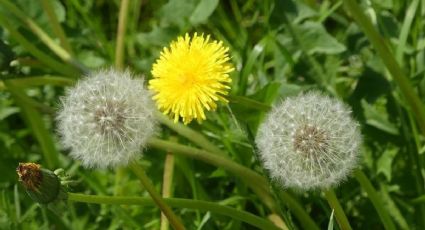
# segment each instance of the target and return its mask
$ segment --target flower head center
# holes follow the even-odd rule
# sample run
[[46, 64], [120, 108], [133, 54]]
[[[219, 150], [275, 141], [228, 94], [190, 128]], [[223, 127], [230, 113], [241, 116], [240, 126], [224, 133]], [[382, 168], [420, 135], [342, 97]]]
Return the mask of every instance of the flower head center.
[[97, 127], [101, 132], [102, 134], [107, 135], [111, 134], [114, 136], [123, 134], [125, 131], [125, 114], [124, 110], [125, 106], [122, 102], [116, 101], [106, 100], [103, 106], [100, 106], [94, 110], [94, 120]]
[[301, 153], [305, 155], [321, 153], [326, 151], [329, 145], [329, 138], [327, 132], [314, 126], [309, 125], [305, 125], [298, 128], [295, 132], [293, 140], [293, 145], [296, 151]]
[[192, 88], [196, 83], [197, 85], [198, 81], [193, 73], [185, 73], [182, 78], [182, 86], [185, 88]]

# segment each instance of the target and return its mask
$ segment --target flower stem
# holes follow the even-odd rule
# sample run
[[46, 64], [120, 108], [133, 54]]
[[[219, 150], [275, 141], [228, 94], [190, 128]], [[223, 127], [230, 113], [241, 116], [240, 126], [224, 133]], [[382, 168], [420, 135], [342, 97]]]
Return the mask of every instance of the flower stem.
[[[174, 170], [174, 160], [175, 162], [174, 156], [172, 153], [168, 152], [165, 159], [164, 166], [163, 178], [162, 189], [162, 197], [167, 198], [171, 197], [172, 191], [173, 178]], [[160, 229], [163, 230], [168, 230], [169, 228], [169, 224], [164, 214], [161, 215], [161, 220]], [[175, 138], [174, 136], [169, 139], [172, 141], [176, 141], [176, 136]]]
[[268, 186], [267, 180], [263, 177], [250, 169], [244, 166], [238, 164], [227, 158], [211, 153], [207, 151], [190, 147], [176, 143], [162, 140], [154, 138], [152, 138], [147, 142], [152, 147], [172, 152], [175, 154], [181, 154], [193, 158], [198, 159], [216, 166], [221, 167], [233, 173], [238, 176], [245, 181], [248, 186], [253, 190], [272, 211], [278, 210], [276, 206], [275, 202], [270, 193]]
[[395, 230], [396, 228], [390, 217], [383, 204], [383, 202], [371, 183], [364, 173], [360, 170], [355, 170], [354, 174], [357, 180], [368, 195], [368, 196], [375, 208], [386, 230]]
[[375, 48], [378, 54], [381, 58], [395, 81], [399, 86], [401, 92], [405, 98], [410, 108], [411, 108], [415, 115], [416, 120], [423, 134], [425, 134], [425, 111], [422, 103], [420, 99], [416, 93], [409, 80], [404, 73], [397, 62], [396, 58], [394, 56], [387, 45], [386, 42], [374, 27], [363, 11], [358, 4], [356, 0], [342, 0], [345, 4], [346, 8], [353, 17], [357, 22], [371, 43]]
[[154, 186], [150, 180], [147, 176], [144, 169], [139, 165], [133, 162], [129, 166], [131, 170], [135, 173], [144, 187], [148, 192], [156, 204], [164, 214], [167, 218], [171, 226], [176, 230], [184, 230], [185, 228], [181, 222], [171, 209], [164, 201], [160, 195], [156, 190]]
[[[165, 202], [172, 207], [181, 208], [193, 209], [212, 212], [230, 217], [234, 219], [242, 221], [263, 230], [280, 230], [269, 221], [260, 217], [254, 215], [245, 211], [238, 210], [234, 208], [228, 207], [220, 204], [216, 202], [212, 202], [196, 200], [173, 198], [164, 198]], [[152, 199], [141, 197], [137, 197], [109, 196], [89, 195], [73, 193], [68, 193], [68, 200], [76, 202], [80, 202], [102, 204], [125, 205], [133, 205], [150, 206], [154, 205], [154, 201]]]
[[204, 148], [204, 149], [213, 153], [217, 153], [219, 155], [223, 156], [227, 156], [227, 154], [213, 144], [206, 138], [201, 134], [193, 130], [187, 126], [183, 125], [180, 123], [175, 123], [170, 119], [163, 114], [159, 112], [158, 111], [155, 115], [159, 122], [160, 122], [176, 132], [177, 133], [186, 138], [200, 147]]
[[115, 65], [118, 69], [122, 69], [124, 64], [124, 44], [127, 21], [127, 20], [129, 5], [129, 0], [121, 0], [119, 15], [119, 18], [117, 32], [116, 44], [115, 57]]
[[326, 198], [329, 204], [332, 208], [334, 211], [335, 216], [339, 225], [342, 230], [352, 230], [352, 229], [348, 220], [343, 209], [342, 208], [340, 203], [339, 202], [333, 189], [328, 189], [330, 190], [324, 191], [325, 195]]
[[281, 190], [278, 194], [285, 203], [294, 214], [300, 221], [299, 221], [301, 225], [304, 229], [316, 230], [320, 230], [320, 229], [317, 225], [307, 213], [304, 207], [303, 207], [296, 201], [292, 195], [287, 192]]

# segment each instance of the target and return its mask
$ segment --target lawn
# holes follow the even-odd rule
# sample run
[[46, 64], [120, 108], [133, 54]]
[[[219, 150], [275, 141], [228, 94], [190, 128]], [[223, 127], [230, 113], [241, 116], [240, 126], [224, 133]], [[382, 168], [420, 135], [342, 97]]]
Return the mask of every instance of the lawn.
[[425, 229], [425, 1], [379, 0], [275, 0], [221, 0], [162, 0], [154, 1], [132, 0], [0, 0], [0, 229], [228, 229], [289, 229], [342, 229]]

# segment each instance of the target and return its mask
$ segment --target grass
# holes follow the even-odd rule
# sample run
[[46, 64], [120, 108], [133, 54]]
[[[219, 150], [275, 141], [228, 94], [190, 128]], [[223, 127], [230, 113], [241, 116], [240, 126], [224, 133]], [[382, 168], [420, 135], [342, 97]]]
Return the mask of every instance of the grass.
[[[193, 122], [188, 126], [177, 124], [158, 114], [163, 129], [157, 139], [153, 139], [140, 162], [152, 184], [149, 190], [161, 191], [164, 178], [173, 177], [164, 182], [169, 198], [164, 198], [163, 205], [168, 205], [187, 229], [326, 229], [425, 229], [424, 145], [425, 125], [424, 95], [425, 91], [425, 69], [423, 1], [356, 1], [352, 0], [296, 1], [249, 0], [215, 1], [184, 0], [157, 1], [127, 0], [120, 1], [44, 0], [40, 4], [21, 0], [1, 0], [0, 8], [0, 229], [32, 229], [37, 228], [84, 229], [172, 229], [161, 218], [160, 211], [130, 169], [108, 170], [86, 170], [66, 155], [70, 152], [59, 145], [54, 116], [65, 89], [91, 70], [112, 66], [130, 70], [149, 79], [152, 65], [165, 45], [184, 33], [206, 33], [228, 45], [235, 69], [231, 75], [232, 85], [229, 106], [220, 105], [217, 111], [207, 113], [208, 119], [201, 124]], [[361, 125], [363, 142], [359, 169], [345, 181], [331, 191], [300, 192], [282, 188], [276, 183], [267, 179], [267, 173], [258, 161], [253, 146], [253, 138], [259, 125], [275, 102], [310, 89], [317, 89], [342, 100], [353, 108], [353, 116]], [[52, 210], [34, 203], [18, 183], [15, 169], [19, 162], [37, 162], [49, 169], [63, 168], [77, 183], [71, 187], [70, 200]], [[174, 161], [165, 160], [171, 153]]]

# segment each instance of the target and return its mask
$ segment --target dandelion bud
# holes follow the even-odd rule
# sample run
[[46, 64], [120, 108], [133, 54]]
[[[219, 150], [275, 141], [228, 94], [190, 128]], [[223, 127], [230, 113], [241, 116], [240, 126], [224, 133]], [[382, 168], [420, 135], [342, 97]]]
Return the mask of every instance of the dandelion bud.
[[41, 168], [41, 166], [37, 164], [33, 163], [19, 163], [19, 164], [16, 170], [20, 181], [26, 190], [29, 196], [35, 201], [41, 204], [47, 204], [55, 201], [62, 197], [64, 193], [62, 192], [60, 180], [56, 174], [49, 170]]
[[273, 108], [259, 129], [256, 140], [265, 168], [269, 170], [271, 176], [285, 187], [290, 187], [300, 190], [306, 190], [320, 188], [328, 188], [343, 181], [357, 164], [361, 137], [358, 123], [351, 118], [351, 111], [349, 107], [336, 99], [325, 96], [318, 92], [311, 92], [287, 99]]
[[57, 117], [59, 129], [64, 146], [71, 149], [70, 155], [74, 158], [82, 161], [83, 166], [103, 168], [125, 165], [138, 156], [141, 149], [145, 146], [148, 139], [153, 136], [157, 125], [154, 116], [155, 108], [150, 95], [143, 85], [143, 80], [132, 79], [131, 75], [128, 71], [120, 72], [110, 69], [90, 73], [86, 78], [79, 81], [76, 86], [68, 91], [62, 101], [63, 106]]

